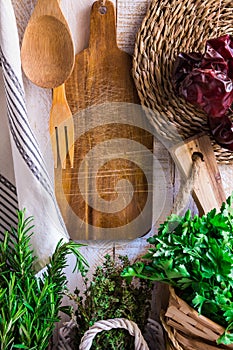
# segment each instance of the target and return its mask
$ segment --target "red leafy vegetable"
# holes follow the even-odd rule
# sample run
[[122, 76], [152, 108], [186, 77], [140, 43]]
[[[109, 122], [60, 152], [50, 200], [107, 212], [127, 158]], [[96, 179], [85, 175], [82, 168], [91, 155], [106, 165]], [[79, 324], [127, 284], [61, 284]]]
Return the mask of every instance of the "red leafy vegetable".
[[227, 111], [231, 105], [233, 101], [233, 83], [231, 79], [226, 75], [218, 71], [214, 71], [210, 69], [193, 69], [180, 84], [179, 93], [183, 95], [186, 100], [201, 107], [209, 115], [216, 117], [223, 116]]
[[210, 129], [215, 140], [221, 145], [233, 151], [233, 137], [232, 124], [230, 120], [226, 115], [233, 102], [233, 37], [227, 35], [206, 41], [206, 47], [204, 55], [197, 53], [180, 53], [175, 61], [172, 80], [175, 89], [177, 93], [191, 103], [202, 108], [206, 112]]
[[226, 35], [218, 38], [211, 39], [206, 42], [206, 49], [203, 58], [201, 66], [204, 68], [208, 68], [212, 69], [216, 71], [220, 71], [224, 73], [229, 76], [229, 78], [233, 79], [233, 39], [230, 35]]
[[233, 151], [233, 140], [232, 123], [228, 117], [226, 116], [219, 117], [217, 118], [209, 116], [208, 120], [209, 122], [209, 126], [212, 132], [213, 137], [217, 140], [219, 144], [232, 151]]
[[190, 52], [192, 53], [180, 53], [177, 58], [174, 65], [173, 80], [173, 84], [176, 90], [178, 90], [181, 83], [188, 75], [192, 72], [193, 68], [198, 68], [200, 65], [202, 58], [202, 54], [194, 52]]

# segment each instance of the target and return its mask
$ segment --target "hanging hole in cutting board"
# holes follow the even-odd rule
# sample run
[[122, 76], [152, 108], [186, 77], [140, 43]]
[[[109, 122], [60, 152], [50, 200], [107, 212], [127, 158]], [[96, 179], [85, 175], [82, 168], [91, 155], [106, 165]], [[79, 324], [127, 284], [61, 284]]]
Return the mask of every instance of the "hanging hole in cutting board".
[[203, 161], [204, 161], [204, 157], [202, 153], [200, 152], [194, 152], [192, 155], [192, 160], [193, 160], [198, 157]]
[[106, 6], [102, 5], [101, 7], [100, 5], [99, 12], [102, 16], [103, 15], [107, 13], [107, 9]]

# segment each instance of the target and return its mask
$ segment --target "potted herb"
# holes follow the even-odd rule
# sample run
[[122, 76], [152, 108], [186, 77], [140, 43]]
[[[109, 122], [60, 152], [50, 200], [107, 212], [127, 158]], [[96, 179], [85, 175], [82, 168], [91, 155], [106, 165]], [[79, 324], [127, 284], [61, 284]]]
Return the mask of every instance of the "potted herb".
[[[68, 294], [69, 298], [75, 302], [77, 309], [74, 316], [77, 324], [77, 329], [71, 345], [77, 349], [84, 334], [97, 321], [118, 318], [125, 318], [135, 322], [143, 334], [151, 306], [150, 303], [152, 291], [152, 285], [150, 281], [142, 280], [138, 280], [136, 284], [131, 281], [128, 283], [121, 275], [122, 271], [129, 263], [128, 256], [121, 256], [118, 261], [114, 261], [109, 255], [106, 255], [102, 266], [98, 266], [91, 281], [87, 278], [84, 279], [84, 293], [82, 294], [79, 289], [75, 290], [74, 294]], [[127, 350], [134, 349], [134, 339], [126, 330], [120, 329], [111, 329], [111, 330], [100, 333], [94, 339], [92, 348], [96, 350], [110, 349], [115, 350]]]
[[233, 210], [232, 206], [233, 200], [233, 194], [223, 203], [219, 212], [214, 209], [202, 217], [196, 215], [192, 217], [189, 209], [184, 216], [171, 215], [160, 227], [157, 235], [148, 239], [152, 246], [144, 257], [145, 260], [134, 264], [125, 268], [121, 275], [130, 279], [136, 276], [140, 278], [155, 281], [162, 281], [174, 287], [176, 292], [180, 297], [201, 314], [225, 328], [225, 332], [218, 338], [217, 343], [229, 344], [233, 343]]
[[73, 242], [64, 243], [60, 241], [57, 246], [55, 251], [48, 264], [46, 270], [41, 277], [37, 277], [34, 268], [34, 264], [36, 260], [30, 245], [30, 240], [32, 233], [32, 217], [25, 219], [25, 211], [18, 211], [18, 225], [16, 230], [12, 228], [11, 233], [5, 232], [4, 240], [0, 242], [0, 349], [5, 350], [18, 349], [43, 350], [48, 348], [50, 339], [52, 336], [54, 325], [59, 319], [58, 312], [62, 310], [61, 301], [65, 291], [67, 281], [63, 269], [66, 265], [66, 258], [67, 254], [74, 253], [77, 263], [75, 268], [84, 274], [87, 263], [79, 252], [80, 245]]

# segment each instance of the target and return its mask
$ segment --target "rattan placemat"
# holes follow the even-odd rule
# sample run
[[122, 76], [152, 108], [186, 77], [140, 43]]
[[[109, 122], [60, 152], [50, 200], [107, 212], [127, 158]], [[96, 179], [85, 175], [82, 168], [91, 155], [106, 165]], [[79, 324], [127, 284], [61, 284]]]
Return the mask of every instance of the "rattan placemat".
[[[206, 114], [176, 95], [171, 83], [171, 77], [174, 61], [179, 52], [199, 51], [203, 52], [206, 40], [215, 37], [227, 34], [233, 35], [233, 4], [232, 0], [167, 0], [163, 1], [159, 0], [154, 0], [150, 5], [137, 36], [136, 41], [133, 62], [133, 73], [134, 79], [142, 105], [145, 107], [146, 113], [156, 133], [160, 134], [167, 139], [178, 140], [187, 138], [203, 131], [209, 133]], [[233, 163], [233, 153], [221, 147], [213, 140], [213, 147], [218, 162], [227, 163]]]

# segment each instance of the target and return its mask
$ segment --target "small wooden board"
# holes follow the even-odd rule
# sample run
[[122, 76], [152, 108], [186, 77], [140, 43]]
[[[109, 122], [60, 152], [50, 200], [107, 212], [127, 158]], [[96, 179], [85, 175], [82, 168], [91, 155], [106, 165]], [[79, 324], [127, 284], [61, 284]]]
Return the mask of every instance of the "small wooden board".
[[226, 199], [222, 182], [221, 177], [211, 143], [209, 136], [203, 133], [199, 135], [188, 139], [170, 149], [171, 156], [177, 165], [183, 177], [187, 178], [189, 176], [193, 162], [192, 158], [195, 153], [201, 156], [202, 160], [199, 171], [198, 180], [194, 185], [193, 194], [194, 199], [200, 214], [206, 213], [214, 208], [219, 209], [222, 203]]

